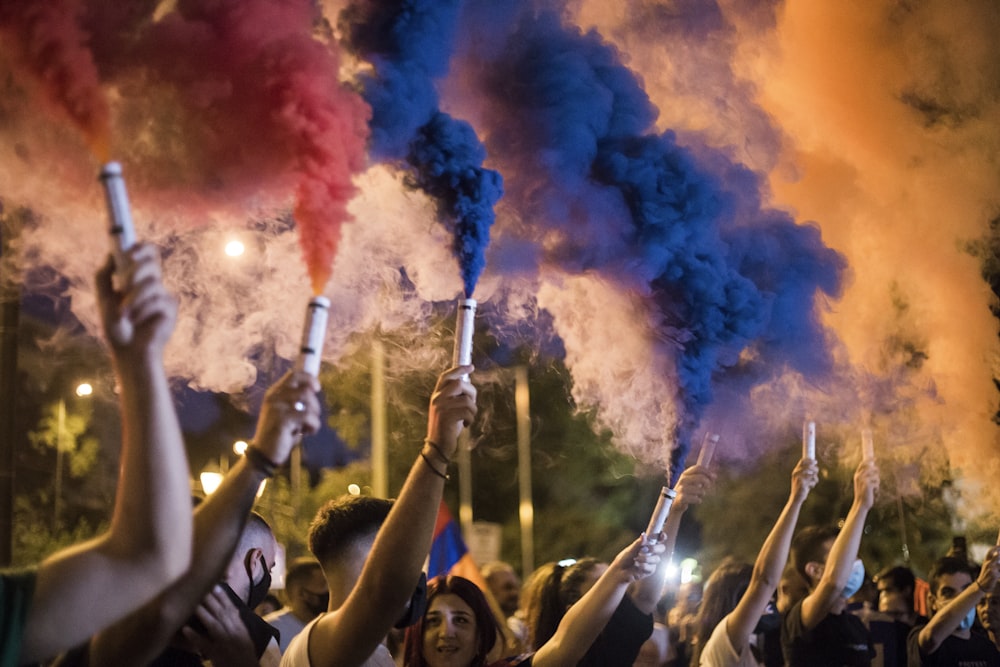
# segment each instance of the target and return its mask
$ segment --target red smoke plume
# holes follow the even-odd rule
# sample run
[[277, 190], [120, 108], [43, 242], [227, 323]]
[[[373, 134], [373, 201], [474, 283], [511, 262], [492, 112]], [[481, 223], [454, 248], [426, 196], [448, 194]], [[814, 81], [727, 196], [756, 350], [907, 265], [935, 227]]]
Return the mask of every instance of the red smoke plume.
[[204, 220], [207, 206], [230, 206], [256, 199], [274, 203], [296, 193], [294, 209], [301, 245], [314, 293], [321, 294], [331, 274], [348, 201], [356, 194], [352, 177], [365, 168], [369, 109], [361, 97], [341, 84], [339, 53], [314, 5], [307, 0], [179, 0], [170, 12], [154, 16], [155, 4], [111, 6], [84, 0], [61, 0], [46, 3], [14, 2], [0, 8], [0, 28], [16, 47], [12, 65], [25, 81], [39, 81], [47, 98], [72, 117], [101, 161], [109, 159], [109, 112], [102, 85], [118, 90], [116, 145], [140, 195], [165, 197], [168, 207], [194, 209], [190, 218]]
[[24, 74], [25, 84], [38, 86], [47, 105], [58, 113], [66, 114], [81, 130], [91, 151], [102, 163], [108, 159], [110, 139], [109, 109], [90, 50], [87, 46], [88, 36], [78, 21], [84, 9], [80, 0], [48, 0], [44, 2], [8, 2], [0, 6], [0, 33], [16, 70]]

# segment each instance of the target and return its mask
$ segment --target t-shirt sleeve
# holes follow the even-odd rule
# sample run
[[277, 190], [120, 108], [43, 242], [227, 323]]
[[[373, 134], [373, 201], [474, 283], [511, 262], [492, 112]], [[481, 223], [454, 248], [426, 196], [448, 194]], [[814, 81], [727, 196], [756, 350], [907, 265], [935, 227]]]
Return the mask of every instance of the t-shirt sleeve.
[[729, 616], [727, 615], [721, 622], [717, 624], [701, 652], [700, 667], [732, 667], [739, 664], [740, 658], [735, 649], [731, 644], [726, 628], [728, 624]]
[[806, 633], [802, 618], [802, 601], [799, 601], [789, 609], [782, 619], [781, 634], [781, 640], [782, 650], [786, 664], [793, 664], [793, 659], [796, 653], [796, 647]]
[[294, 637], [292, 639], [282, 656], [280, 663], [281, 667], [310, 667], [308, 651], [308, 642], [311, 631], [317, 622], [323, 615], [321, 615], [306, 625], [304, 629]]
[[930, 654], [926, 655], [921, 652], [919, 646], [919, 636], [920, 632], [927, 624], [914, 626], [907, 637], [907, 667], [931, 667], [937, 664], [934, 654]]

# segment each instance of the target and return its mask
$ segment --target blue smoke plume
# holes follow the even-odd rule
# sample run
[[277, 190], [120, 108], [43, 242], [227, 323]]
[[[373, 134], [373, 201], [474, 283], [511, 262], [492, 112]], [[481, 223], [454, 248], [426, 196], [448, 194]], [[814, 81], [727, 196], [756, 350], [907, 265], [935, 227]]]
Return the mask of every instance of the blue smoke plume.
[[[815, 316], [816, 291], [837, 295], [846, 260], [823, 244], [816, 226], [798, 225], [786, 214], [761, 207], [761, 177], [707, 146], [681, 146], [672, 132], [656, 132], [657, 111], [636, 76], [622, 64], [617, 51], [597, 34], [565, 25], [554, 10], [506, 14], [509, 29], [502, 47], [497, 49], [497, 11], [485, 0], [477, 0], [468, 12], [468, 55], [477, 58], [488, 106], [489, 146], [508, 176], [508, 196], [525, 210], [524, 217], [546, 227], [548, 246], [543, 260], [571, 273], [595, 271], [624, 287], [644, 286], [659, 312], [661, 353], [674, 358], [681, 405], [676, 447], [671, 456], [671, 484], [681, 472], [694, 432], [717, 383], [736, 381], [752, 386], [790, 368], [814, 377], [833, 366], [825, 335]], [[476, 23], [481, 16], [489, 16], [489, 25]]]
[[340, 17], [348, 46], [375, 67], [372, 73], [362, 77], [363, 95], [372, 108], [370, 151], [373, 159], [394, 162], [405, 160], [410, 172], [407, 181], [437, 200], [439, 217], [454, 235], [453, 251], [458, 261], [466, 296], [471, 297], [485, 264], [485, 250], [489, 242], [489, 231], [495, 219], [494, 206], [504, 193], [500, 173], [481, 167], [487, 153], [470, 125], [438, 110], [439, 100], [434, 81], [447, 73], [458, 20], [458, 0], [372, 0], [355, 2]]

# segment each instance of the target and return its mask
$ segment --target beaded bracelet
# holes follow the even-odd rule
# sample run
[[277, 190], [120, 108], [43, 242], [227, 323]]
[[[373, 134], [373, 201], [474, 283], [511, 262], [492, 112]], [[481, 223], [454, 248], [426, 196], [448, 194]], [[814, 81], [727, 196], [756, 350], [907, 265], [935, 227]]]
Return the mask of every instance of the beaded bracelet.
[[269, 477], [273, 477], [279, 466], [268, 458], [259, 448], [254, 445], [250, 445], [245, 452], [245, 456], [247, 461], [250, 466]]
[[450, 475], [446, 473], [443, 473], [436, 469], [434, 466], [424, 453], [421, 450], [420, 455], [423, 460], [433, 473], [441, 478], [446, 481], [450, 480]]

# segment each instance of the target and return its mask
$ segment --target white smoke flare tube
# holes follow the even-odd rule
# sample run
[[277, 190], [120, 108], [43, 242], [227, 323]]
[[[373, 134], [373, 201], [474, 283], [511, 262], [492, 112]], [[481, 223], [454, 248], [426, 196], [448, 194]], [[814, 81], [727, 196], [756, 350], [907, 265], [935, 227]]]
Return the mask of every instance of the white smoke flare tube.
[[646, 530], [646, 539], [650, 539], [661, 532], [668, 516], [673, 502], [677, 494], [674, 490], [665, 486], [661, 488], [660, 495]]
[[126, 264], [125, 253], [137, 242], [127, 193], [120, 163], [116, 162], [108, 162], [102, 166], [99, 177], [104, 187], [106, 197], [112, 241], [112, 251], [115, 257], [116, 273], [120, 275]]
[[862, 452], [863, 460], [868, 461], [873, 461], [875, 457], [872, 432], [870, 428], [864, 428], [862, 431]]
[[[471, 364], [472, 342], [474, 330], [474, 322], [477, 305], [476, 299], [459, 299], [458, 307], [453, 358], [453, 365], [457, 366]], [[466, 381], [469, 376], [463, 376]]]
[[327, 324], [330, 301], [324, 296], [314, 296], [308, 303], [299, 355], [295, 365], [296, 370], [304, 371], [315, 377], [318, 376]]
[[710, 433], [706, 433], [703, 439], [702, 445], [697, 462], [698, 467], [699, 466], [707, 467], [711, 461], [720, 438], [719, 434]]
[[808, 459], [815, 460], [816, 458], [815, 433], [816, 434], [814, 421], [807, 421], [804, 423], [803, 434], [803, 458]]

